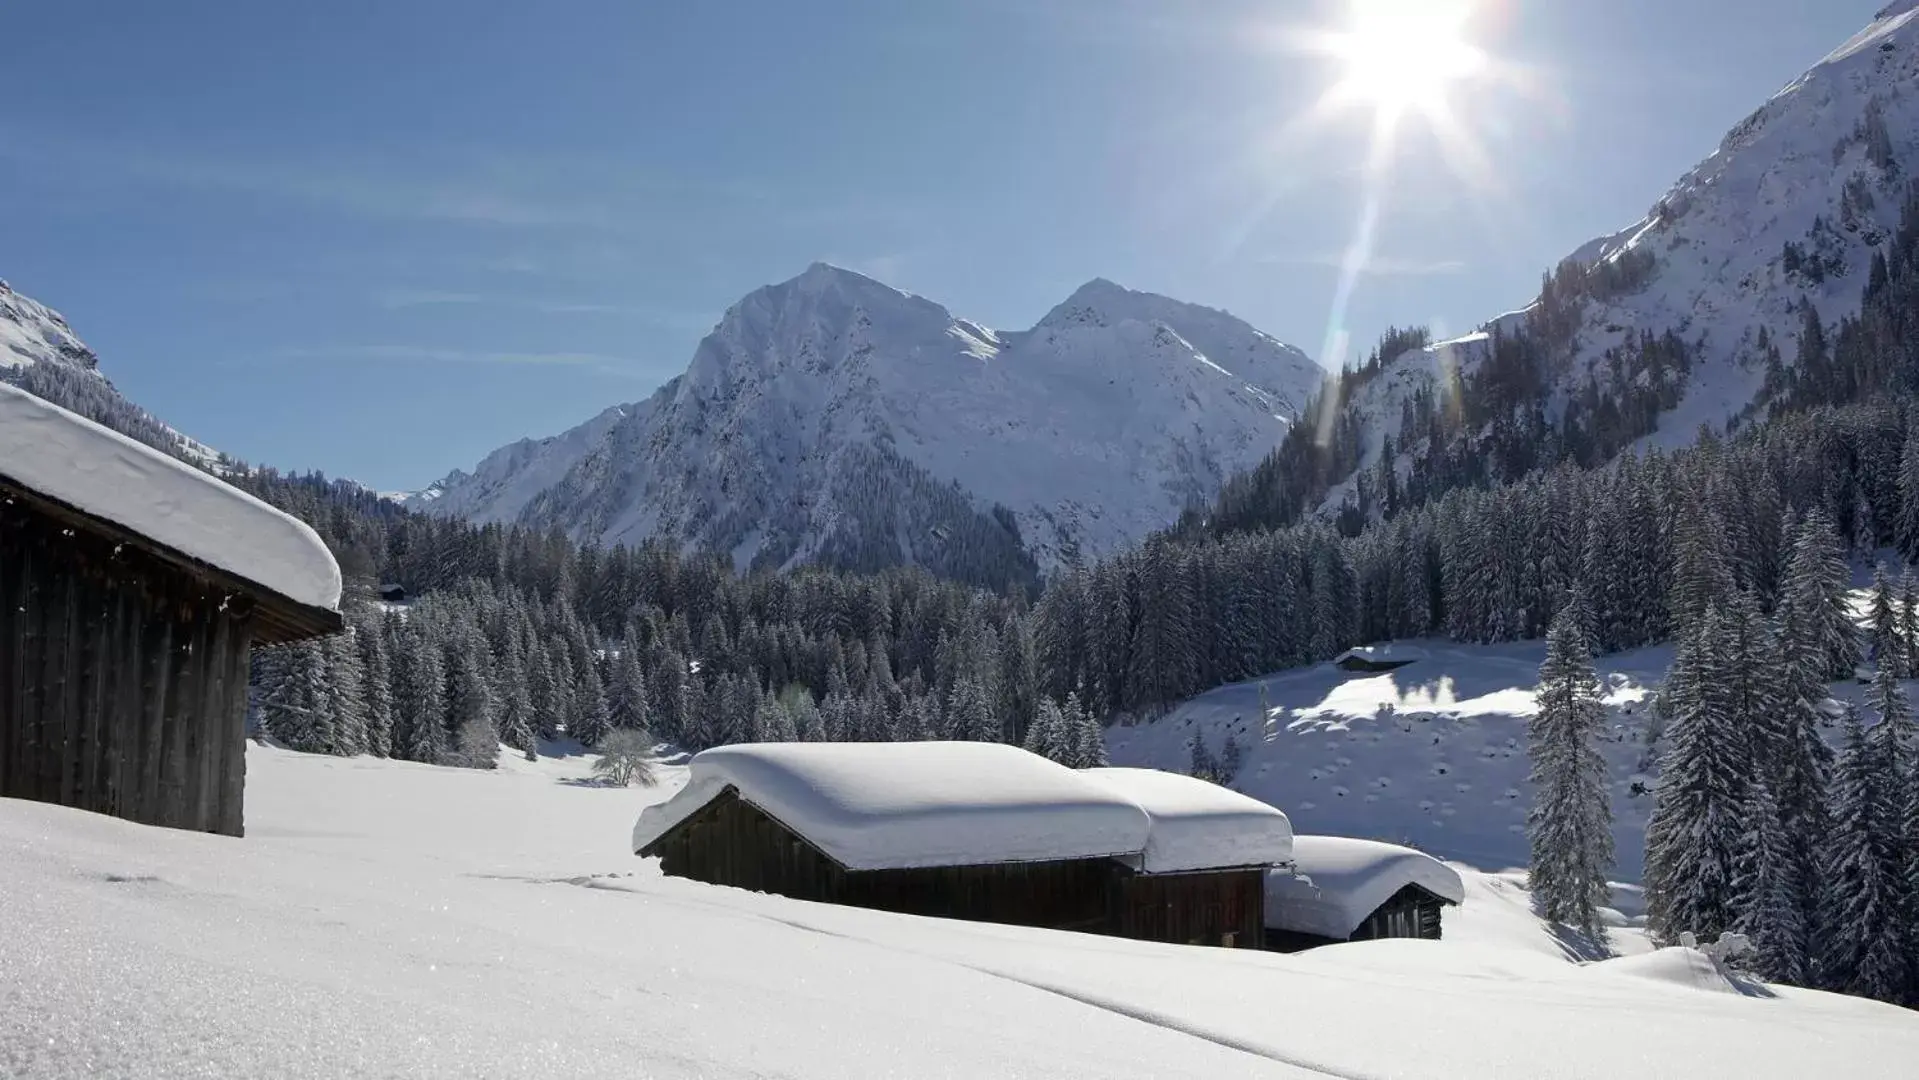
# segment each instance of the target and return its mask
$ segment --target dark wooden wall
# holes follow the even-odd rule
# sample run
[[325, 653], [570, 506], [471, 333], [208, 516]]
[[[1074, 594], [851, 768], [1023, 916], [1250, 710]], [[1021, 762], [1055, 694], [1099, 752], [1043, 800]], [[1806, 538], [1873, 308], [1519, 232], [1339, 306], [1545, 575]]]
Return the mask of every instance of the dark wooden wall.
[[1125, 937], [1174, 943], [1249, 948], [1262, 948], [1264, 937], [1265, 870], [1258, 868], [1200, 873], [1148, 875], [1136, 874], [1122, 867], [1117, 871], [1115, 907], [1118, 933]]
[[151, 824], [236, 835], [243, 829], [244, 733], [250, 629], [245, 605], [226, 604], [227, 592], [127, 544], [59, 521], [0, 491], [0, 797], [32, 799], [90, 810]]
[[1356, 928], [1349, 940], [1370, 940], [1386, 938], [1412, 938], [1438, 940], [1441, 936], [1441, 914], [1444, 903], [1437, 896], [1418, 886], [1409, 884], [1399, 891]]
[[811, 900], [919, 915], [1118, 935], [1158, 941], [1257, 948], [1263, 943], [1264, 871], [1259, 869], [1180, 875], [1140, 875], [1110, 858], [897, 870], [849, 871], [729, 788], [641, 854], [660, 856], [664, 873], [711, 883]]
[[1110, 861], [1104, 859], [893, 870], [849, 871], [729, 789], [642, 853], [661, 857], [663, 871], [669, 875], [803, 899], [935, 917], [1098, 932], [1108, 928], [1107, 887]]

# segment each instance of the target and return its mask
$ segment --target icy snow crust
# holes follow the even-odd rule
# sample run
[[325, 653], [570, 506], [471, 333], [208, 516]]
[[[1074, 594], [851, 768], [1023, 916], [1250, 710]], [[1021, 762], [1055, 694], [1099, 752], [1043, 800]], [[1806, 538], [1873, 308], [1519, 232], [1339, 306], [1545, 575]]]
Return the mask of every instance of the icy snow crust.
[[633, 830], [632, 849], [638, 852], [732, 786], [744, 799], [807, 839], [849, 870], [868, 870], [1094, 858], [1137, 854], [1148, 844], [1148, 814], [1125, 796], [1053, 762], [1011, 746], [970, 742], [868, 744], [758, 744], [712, 748], [693, 756], [688, 787], [666, 803], [643, 810]]
[[309, 526], [202, 471], [6, 384], [0, 384], [0, 475], [92, 515], [116, 523], [183, 554], [246, 579], [304, 605], [336, 610], [342, 589], [341, 572], [329, 551]]
[[1139, 768], [1097, 768], [1082, 773], [1145, 809], [1151, 824], [1139, 870], [1151, 874], [1251, 866], [1269, 866], [1286, 862], [1291, 857], [1293, 839], [1290, 821], [1279, 809], [1207, 781], [1182, 774]]
[[1661, 979], [1638, 964], [1572, 965], [1507, 879], [1468, 873], [1468, 903], [1448, 913], [1445, 941], [1360, 942], [1298, 955], [1192, 948], [833, 907], [668, 878], [625, 846], [635, 812], [675, 791], [686, 770], [669, 766], [661, 789], [594, 788], [584, 758], [525, 762], [508, 753], [493, 772], [301, 755], [249, 745], [245, 840], [156, 829], [57, 807], [0, 799], [0, 1074], [10, 1078], [405, 1077], [894, 1080], [1415, 1077], [1425, 1080], [1615, 1080], [1636, 1077], [1903, 1077], [1919, 1057], [1919, 1019], [1891, 1006], [1780, 987], [1769, 998], [1738, 995], [1697, 953], [1660, 954]]
[[1269, 871], [1266, 890], [1266, 923], [1269, 927], [1339, 939], [1347, 938], [1361, 922], [1407, 885], [1417, 885], [1456, 905], [1466, 898], [1461, 875], [1435, 858], [1412, 849], [1370, 840], [1317, 836], [1296, 836], [1293, 843], [1294, 868]]

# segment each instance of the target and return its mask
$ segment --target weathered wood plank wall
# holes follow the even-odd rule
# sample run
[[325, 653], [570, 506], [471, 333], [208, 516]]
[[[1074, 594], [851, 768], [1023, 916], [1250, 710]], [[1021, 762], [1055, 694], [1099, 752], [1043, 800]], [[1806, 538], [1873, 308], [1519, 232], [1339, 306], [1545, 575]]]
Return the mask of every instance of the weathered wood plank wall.
[[0, 796], [58, 803], [156, 825], [239, 835], [243, 827], [244, 743], [249, 605], [228, 605], [223, 589], [121, 542], [90, 534], [0, 495]]
[[893, 870], [849, 871], [729, 789], [646, 850], [661, 857], [667, 875], [809, 900], [929, 916], [1111, 934], [1159, 941], [1258, 948], [1263, 942], [1264, 871], [1258, 869], [1201, 874], [1147, 876], [1137, 874], [1111, 858]]

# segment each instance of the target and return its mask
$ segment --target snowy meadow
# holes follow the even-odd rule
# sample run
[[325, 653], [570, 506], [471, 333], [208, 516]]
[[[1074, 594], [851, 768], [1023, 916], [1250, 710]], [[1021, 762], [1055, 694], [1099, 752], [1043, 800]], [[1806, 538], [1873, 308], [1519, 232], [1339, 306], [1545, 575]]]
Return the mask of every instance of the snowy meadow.
[[665, 878], [626, 846], [638, 811], [678, 790], [685, 770], [670, 765], [654, 789], [596, 787], [581, 756], [526, 762], [507, 752], [491, 773], [371, 759], [314, 756], [250, 747], [246, 838], [238, 840], [153, 829], [51, 806], [0, 800], [0, 973], [0, 1074], [12, 1077], [118, 1076], [1183, 1077], [1899, 1076], [1919, 1052], [1919, 1027], [1907, 1012], [1868, 1001], [1729, 982], [1699, 953], [1626, 944], [1624, 959], [1579, 966], [1533, 916], [1514, 877], [1466, 871], [1468, 901], [1447, 914], [1446, 940], [1346, 944], [1297, 955], [1181, 947], [828, 907]]

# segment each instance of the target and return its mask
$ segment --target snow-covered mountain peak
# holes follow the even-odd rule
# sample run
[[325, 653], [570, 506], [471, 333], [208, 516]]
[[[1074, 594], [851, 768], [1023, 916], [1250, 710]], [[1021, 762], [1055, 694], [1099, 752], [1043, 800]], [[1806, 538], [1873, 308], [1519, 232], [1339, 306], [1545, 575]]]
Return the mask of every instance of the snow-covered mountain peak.
[[77, 337], [59, 312], [13, 290], [5, 281], [0, 281], [0, 369], [22, 367], [34, 364], [46, 364], [90, 372], [97, 370], [97, 356]]
[[1322, 379], [1308, 358], [1227, 314], [1095, 280], [1030, 331], [1000, 333], [854, 271], [817, 262], [794, 279], [755, 290], [730, 308], [698, 348], [687, 371], [648, 401], [549, 441], [518, 443], [493, 455], [470, 475], [451, 474], [424, 505], [438, 513], [554, 525], [612, 543], [667, 536], [688, 547], [731, 553], [737, 565], [786, 566], [815, 560], [870, 567], [906, 561], [969, 574], [1024, 547], [1045, 566], [1075, 551], [1094, 556], [1135, 542], [1215, 495], [1227, 477], [1269, 453]]

